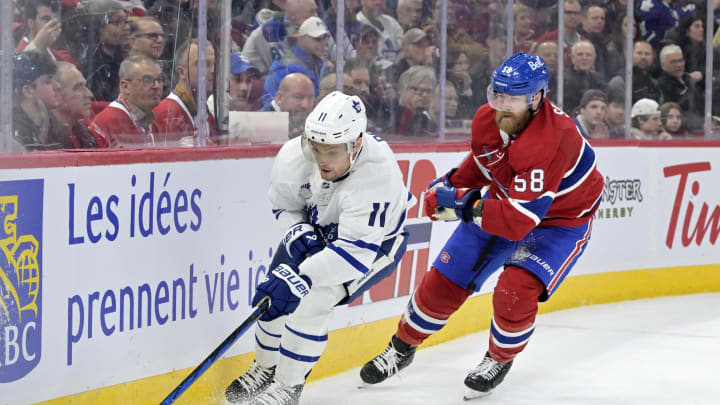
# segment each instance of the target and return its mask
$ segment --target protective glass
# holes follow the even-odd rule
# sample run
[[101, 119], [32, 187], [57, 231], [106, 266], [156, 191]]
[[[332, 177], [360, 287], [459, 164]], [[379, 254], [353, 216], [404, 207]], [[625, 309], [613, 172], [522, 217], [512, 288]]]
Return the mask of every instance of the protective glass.
[[491, 84], [487, 89], [487, 98], [488, 102], [493, 109], [500, 111], [514, 113], [518, 113], [526, 111], [530, 106], [532, 102], [531, 96], [525, 95], [511, 95], [494, 91]]

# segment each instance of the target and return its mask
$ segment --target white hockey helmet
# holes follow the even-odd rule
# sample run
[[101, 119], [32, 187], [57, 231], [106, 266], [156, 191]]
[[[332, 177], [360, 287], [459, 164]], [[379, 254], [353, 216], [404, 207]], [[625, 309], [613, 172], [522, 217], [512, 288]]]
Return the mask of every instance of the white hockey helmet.
[[356, 138], [366, 132], [367, 126], [367, 118], [365, 106], [359, 97], [346, 95], [339, 91], [334, 91], [323, 98], [308, 116], [305, 122], [304, 132], [303, 136], [305, 140], [325, 144], [346, 144], [348, 148], [348, 153], [353, 154]]

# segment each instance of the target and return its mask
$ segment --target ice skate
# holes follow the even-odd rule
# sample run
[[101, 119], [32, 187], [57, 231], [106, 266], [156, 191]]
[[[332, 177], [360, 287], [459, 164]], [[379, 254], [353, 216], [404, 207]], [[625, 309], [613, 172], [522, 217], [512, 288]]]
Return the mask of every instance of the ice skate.
[[504, 379], [512, 365], [512, 360], [506, 363], [497, 362], [487, 352], [479, 365], [468, 374], [464, 381], [464, 383], [467, 388], [464, 397], [465, 401], [489, 395], [495, 387], [497, 387]]
[[275, 373], [275, 366], [268, 368], [260, 366], [257, 362], [253, 362], [250, 368], [247, 372], [236, 379], [227, 387], [225, 394], [226, 404], [240, 404], [253, 398], [267, 389], [273, 381]]
[[280, 382], [275, 381], [262, 393], [249, 403], [249, 405], [299, 405], [300, 397], [304, 387], [304, 385], [288, 386]]
[[398, 338], [397, 335], [393, 335], [386, 349], [379, 355], [364, 365], [360, 372], [361, 378], [365, 384], [377, 384], [396, 374], [411, 364], [413, 360], [417, 346], [409, 345]]

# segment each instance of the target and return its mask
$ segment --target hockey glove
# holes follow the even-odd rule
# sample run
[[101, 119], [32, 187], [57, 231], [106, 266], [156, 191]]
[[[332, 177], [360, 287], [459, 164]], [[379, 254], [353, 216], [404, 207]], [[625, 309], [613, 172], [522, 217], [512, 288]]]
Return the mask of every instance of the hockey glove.
[[312, 283], [309, 277], [298, 274], [298, 268], [292, 265], [279, 264], [267, 277], [262, 283], [258, 285], [252, 303], [254, 307], [266, 296], [270, 297], [271, 301], [271, 305], [260, 319], [264, 321], [271, 321], [281, 316], [290, 314], [296, 309], [299, 304], [301, 299], [309, 293]]
[[428, 190], [431, 191], [440, 186], [453, 187], [450, 181], [451, 176], [452, 176], [458, 168], [453, 168], [448, 172], [444, 175], [432, 181], [428, 186]]
[[322, 250], [325, 246], [324, 238], [318, 233], [313, 225], [309, 223], [302, 222], [291, 226], [286, 233], [283, 239], [283, 244], [288, 254], [293, 260], [295, 264], [299, 266], [306, 258]]
[[465, 188], [458, 189], [454, 187], [438, 186], [433, 190], [425, 193], [424, 206], [424, 214], [434, 220], [452, 221], [461, 219], [466, 222], [473, 221], [473, 206], [475, 202], [481, 199], [481, 190]]

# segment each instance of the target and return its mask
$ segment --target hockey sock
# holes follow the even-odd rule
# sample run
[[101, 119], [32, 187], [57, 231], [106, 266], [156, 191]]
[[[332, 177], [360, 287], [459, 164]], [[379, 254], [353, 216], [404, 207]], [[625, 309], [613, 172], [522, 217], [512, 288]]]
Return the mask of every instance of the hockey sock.
[[433, 267], [425, 274], [418, 288], [413, 294], [398, 327], [397, 336], [404, 342], [411, 345], [418, 345], [432, 334], [438, 331], [446, 324], [448, 319], [465, 301], [474, 292], [465, 289], [455, 284]]
[[524, 269], [509, 265], [501, 274], [494, 290], [493, 299], [493, 317], [491, 323], [489, 353], [494, 360], [505, 363], [511, 360], [525, 348], [534, 330], [534, 323], [538, 308], [538, 298], [544, 291], [544, 285], [536, 276]]

